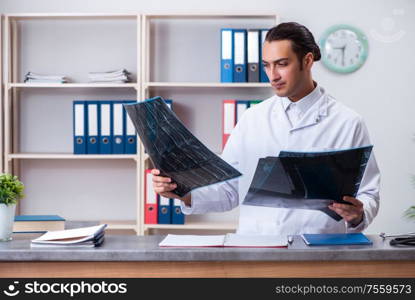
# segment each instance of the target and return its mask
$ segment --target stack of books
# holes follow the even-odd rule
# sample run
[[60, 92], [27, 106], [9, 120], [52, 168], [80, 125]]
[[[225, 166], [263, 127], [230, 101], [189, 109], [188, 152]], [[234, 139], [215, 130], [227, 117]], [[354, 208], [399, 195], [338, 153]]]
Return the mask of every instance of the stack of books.
[[62, 75], [50, 75], [40, 74], [32, 72], [28, 72], [25, 76], [24, 82], [27, 83], [64, 83], [68, 82], [66, 76]]
[[13, 233], [30, 233], [43, 232], [55, 230], [63, 230], [65, 227], [65, 219], [57, 215], [17, 215], [14, 220], [13, 229]]
[[107, 224], [101, 224], [101, 225], [86, 227], [71, 229], [56, 231], [49, 231], [41, 236], [35, 239], [31, 240], [31, 247], [42, 247], [59, 248], [66, 247], [73, 248], [96, 247], [101, 246], [104, 241], [105, 228], [107, 227]]
[[130, 82], [130, 73], [125, 69], [120, 69], [118, 70], [102, 72], [89, 72], [88, 75], [89, 81], [92, 83], [123, 83]]

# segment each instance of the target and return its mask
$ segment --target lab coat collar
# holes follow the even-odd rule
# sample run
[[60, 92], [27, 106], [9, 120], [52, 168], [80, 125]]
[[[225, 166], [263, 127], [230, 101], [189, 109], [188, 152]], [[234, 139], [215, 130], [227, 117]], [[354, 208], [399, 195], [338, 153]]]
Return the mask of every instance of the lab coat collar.
[[319, 85], [315, 82], [315, 87], [312, 92], [307, 95], [301, 99], [295, 102], [293, 102], [287, 97], [282, 98], [282, 104], [285, 111], [287, 111], [288, 107], [293, 103], [294, 103], [298, 106], [297, 107], [301, 112], [304, 115], [311, 106], [322, 96], [322, 92]]
[[[318, 93], [320, 97], [312, 104], [303, 116], [300, 122], [294, 127], [289, 130], [294, 131], [307, 127], [312, 126], [320, 122], [322, 118], [328, 115], [328, 94], [326, 93], [324, 88], [318, 85], [315, 89], [319, 89]], [[285, 116], [288, 125], [290, 123], [287, 116], [284, 110], [284, 105], [278, 105], [281, 109], [281, 115]], [[279, 99], [284, 103], [283, 97]]]

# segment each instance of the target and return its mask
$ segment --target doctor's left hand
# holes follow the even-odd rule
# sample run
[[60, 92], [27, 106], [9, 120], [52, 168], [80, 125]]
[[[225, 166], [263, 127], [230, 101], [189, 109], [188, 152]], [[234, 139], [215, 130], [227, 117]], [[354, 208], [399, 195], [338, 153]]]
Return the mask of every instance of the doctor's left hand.
[[334, 211], [342, 217], [354, 227], [358, 225], [363, 219], [363, 203], [359, 200], [355, 198], [349, 196], [345, 196], [344, 195], [343, 200], [351, 203], [351, 205], [338, 203], [333, 203], [327, 207], [330, 209]]

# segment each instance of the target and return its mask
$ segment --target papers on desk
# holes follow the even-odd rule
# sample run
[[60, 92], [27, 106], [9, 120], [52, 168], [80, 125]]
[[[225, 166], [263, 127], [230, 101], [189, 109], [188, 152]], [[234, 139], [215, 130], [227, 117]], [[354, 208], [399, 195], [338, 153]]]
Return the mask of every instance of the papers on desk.
[[100, 225], [73, 229], [54, 231], [49, 231], [41, 236], [31, 241], [31, 247], [69, 247], [73, 248], [82, 247], [95, 247], [99, 246], [103, 243], [104, 239], [105, 228], [107, 227], [107, 224], [102, 224]]
[[287, 247], [287, 236], [263, 235], [242, 235], [230, 233], [225, 235], [177, 235], [169, 234], [163, 241], [159, 243], [159, 247], [232, 247], [255, 248], [276, 248]]

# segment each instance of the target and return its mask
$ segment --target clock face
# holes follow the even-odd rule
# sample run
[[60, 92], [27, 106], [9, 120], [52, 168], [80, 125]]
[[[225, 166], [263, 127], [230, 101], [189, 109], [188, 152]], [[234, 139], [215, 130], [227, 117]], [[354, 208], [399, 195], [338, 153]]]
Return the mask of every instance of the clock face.
[[324, 34], [320, 41], [320, 45], [322, 53], [322, 60], [325, 66], [334, 72], [347, 73], [355, 71], [361, 67], [367, 58], [368, 52], [368, 44], [366, 36], [362, 32], [357, 29], [347, 25], [337, 25], [328, 29]]

